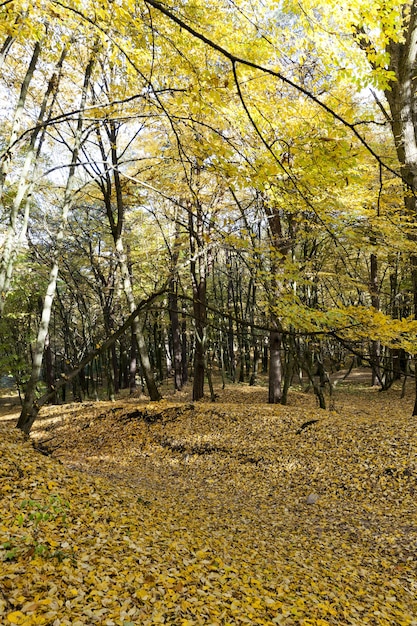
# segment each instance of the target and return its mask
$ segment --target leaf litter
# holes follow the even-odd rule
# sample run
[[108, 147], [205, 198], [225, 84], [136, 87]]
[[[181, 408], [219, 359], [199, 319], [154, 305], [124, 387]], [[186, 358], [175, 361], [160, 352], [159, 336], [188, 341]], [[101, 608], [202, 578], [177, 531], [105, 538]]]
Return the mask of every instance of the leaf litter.
[[308, 626], [324, 626], [328, 624], [417, 625], [417, 440], [415, 418], [411, 418], [411, 397], [400, 400], [398, 389], [381, 394], [372, 389], [346, 387], [337, 391], [336, 412], [316, 409], [312, 396], [292, 391], [289, 407], [265, 405], [265, 389], [232, 386], [221, 393], [218, 403], [191, 403], [181, 396], [152, 404], [136, 398], [44, 408], [29, 441], [9, 423], [0, 423], [0, 616], [2, 624], [73, 626], [100, 624], [104, 626], [277, 624]]

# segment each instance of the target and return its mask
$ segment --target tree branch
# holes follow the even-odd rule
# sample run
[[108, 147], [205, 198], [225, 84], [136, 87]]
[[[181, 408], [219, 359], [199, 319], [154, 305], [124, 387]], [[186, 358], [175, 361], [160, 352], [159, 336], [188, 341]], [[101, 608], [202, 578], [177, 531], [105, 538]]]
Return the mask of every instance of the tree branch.
[[38, 410], [44, 405], [55, 395], [56, 391], [62, 387], [75, 377], [80, 371], [96, 357], [104, 352], [113, 345], [118, 338], [123, 335], [125, 331], [129, 328], [134, 320], [143, 309], [167, 291], [168, 282], [165, 282], [163, 286], [157, 291], [147, 298], [141, 300], [134, 311], [128, 317], [122, 325], [100, 345], [89, 353], [85, 358], [80, 361], [76, 367], [56, 382], [53, 389], [43, 394], [36, 402], [36, 406]]
[[183, 29], [190, 33], [194, 38], [198, 39], [213, 49], [217, 51], [231, 62], [233, 68], [239, 63], [275, 77], [304, 95], [316, 104], [350, 130], [360, 142], [382, 167], [396, 176], [401, 178], [401, 175], [384, 162], [380, 156], [373, 149], [362, 135], [357, 131], [355, 123], [350, 123], [333, 109], [323, 102], [308, 90], [279, 72], [270, 68], [263, 66], [242, 57], [237, 56], [225, 48], [190, 26], [182, 19], [168, 9], [157, 0], [144, 0], [144, 2], [160, 12]]

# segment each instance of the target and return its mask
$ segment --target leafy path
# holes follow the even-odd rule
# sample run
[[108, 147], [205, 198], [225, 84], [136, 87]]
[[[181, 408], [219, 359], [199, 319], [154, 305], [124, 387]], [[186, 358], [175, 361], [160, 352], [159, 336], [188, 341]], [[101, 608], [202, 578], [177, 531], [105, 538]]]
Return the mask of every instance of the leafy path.
[[35, 446], [48, 446], [56, 459], [41, 454], [6, 424], [1, 427], [0, 483], [2, 491], [0, 533], [0, 615], [4, 624], [87, 625], [114, 625], [274, 624], [316, 626], [328, 624], [417, 625], [417, 434], [409, 400], [400, 400], [398, 389], [383, 395], [373, 390], [344, 388], [336, 393], [336, 412], [318, 411], [311, 396], [292, 392], [289, 407], [265, 405], [265, 390], [240, 387], [225, 391], [217, 403], [163, 402], [151, 405], [137, 399], [47, 408], [34, 433]]

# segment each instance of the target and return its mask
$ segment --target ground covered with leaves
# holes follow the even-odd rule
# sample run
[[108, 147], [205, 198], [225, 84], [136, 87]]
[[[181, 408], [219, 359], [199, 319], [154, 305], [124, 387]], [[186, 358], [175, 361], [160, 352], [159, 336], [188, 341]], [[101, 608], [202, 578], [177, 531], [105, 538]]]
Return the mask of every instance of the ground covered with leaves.
[[0, 421], [0, 624], [102, 626], [277, 624], [311, 626], [362, 624], [417, 626], [417, 423], [411, 416], [412, 398], [400, 399], [398, 388], [383, 394], [365, 387], [337, 386], [333, 411], [318, 410], [313, 397], [293, 390], [288, 407], [266, 405], [266, 389], [233, 386], [221, 393], [217, 403], [190, 403], [184, 395], [152, 405], [139, 398], [45, 408], [29, 442], [14, 427], [14, 419]]

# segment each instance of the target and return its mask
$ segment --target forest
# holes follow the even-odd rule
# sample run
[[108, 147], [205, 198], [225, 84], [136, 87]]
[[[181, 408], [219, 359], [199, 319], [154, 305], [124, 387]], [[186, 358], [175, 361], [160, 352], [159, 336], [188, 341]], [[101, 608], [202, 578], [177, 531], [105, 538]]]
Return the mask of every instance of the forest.
[[255, 383], [259, 373], [269, 376], [269, 403], [285, 403], [290, 385], [301, 377], [315, 389], [321, 407], [327, 406], [322, 389], [331, 374], [343, 367], [362, 365], [371, 368], [374, 384], [385, 390], [401, 377], [414, 376], [417, 289], [415, 209], [416, 142], [414, 120], [415, 14], [414, 2], [349, 2], [344, 8], [334, 3], [222, 2], [184, 3], [174, 10], [163, 3], [116, 1], [106, 3], [4, 2], [0, 5], [2, 105], [0, 181], [1, 213], [0, 318], [1, 338], [0, 373], [16, 381], [23, 405], [18, 427], [28, 434], [41, 405], [73, 399], [116, 397], [121, 389], [143, 390], [153, 402], [161, 397], [161, 385], [168, 379], [177, 391], [190, 379], [195, 401], [209, 392], [214, 400], [212, 372], [226, 381]]
[[417, 0], [177, 0], [0, 0], [0, 622], [25, 626], [234, 626], [238, 624], [300, 626], [417, 626], [417, 560], [417, 198]]

